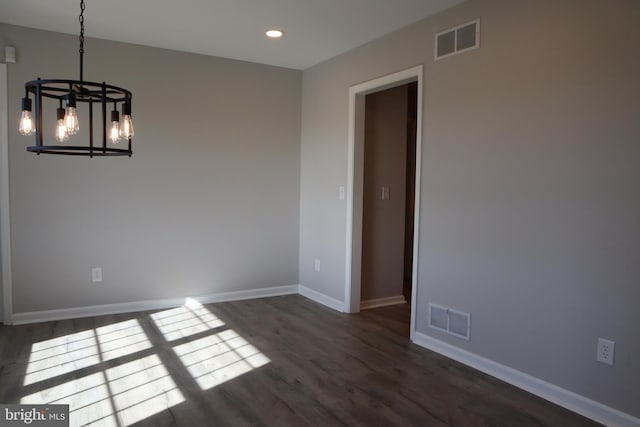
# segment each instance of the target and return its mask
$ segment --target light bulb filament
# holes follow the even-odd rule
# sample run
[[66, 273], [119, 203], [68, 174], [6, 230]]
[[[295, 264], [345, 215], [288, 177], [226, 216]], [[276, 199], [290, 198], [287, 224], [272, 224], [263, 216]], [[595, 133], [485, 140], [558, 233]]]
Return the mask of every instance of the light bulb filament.
[[35, 131], [34, 124], [31, 113], [31, 99], [27, 96], [22, 99], [22, 109], [19, 124], [19, 133], [23, 135], [32, 135]]
[[67, 107], [65, 117], [65, 126], [66, 124], [68, 134], [73, 135], [78, 133], [79, 129], [79, 123], [77, 115], [76, 108], [74, 107]]
[[69, 136], [65, 121], [65, 110], [62, 108], [57, 108], [57, 113], [56, 138], [59, 142], [63, 142], [67, 140]]
[[33, 124], [33, 122], [30, 111], [22, 111], [19, 126], [19, 130], [20, 134], [25, 135], [32, 135], [35, 131]]

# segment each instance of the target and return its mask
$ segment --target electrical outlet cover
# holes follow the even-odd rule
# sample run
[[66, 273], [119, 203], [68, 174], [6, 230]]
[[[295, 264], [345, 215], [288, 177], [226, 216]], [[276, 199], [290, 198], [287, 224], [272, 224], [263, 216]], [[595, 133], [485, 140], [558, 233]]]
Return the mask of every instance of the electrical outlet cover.
[[597, 348], [597, 361], [609, 365], [613, 365], [614, 360], [615, 346], [615, 342], [603, 338], [599, 338]]

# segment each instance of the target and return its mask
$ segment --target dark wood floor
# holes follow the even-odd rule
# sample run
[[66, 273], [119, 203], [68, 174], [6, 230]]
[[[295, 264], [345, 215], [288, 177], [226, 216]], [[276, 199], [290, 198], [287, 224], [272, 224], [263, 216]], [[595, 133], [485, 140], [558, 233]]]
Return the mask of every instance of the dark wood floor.
[[358, 315], [340, 314], [297, 295], [190, 307], [180, 309], [99, 317], [10, 327], [0, 325], [0, 403], [71, 403], [71, 424], [120, 425], [265, 426], [595, 426], [595, 423], [488, 376], [409, 342], [409, 309], [407, 304], [364, 311]]

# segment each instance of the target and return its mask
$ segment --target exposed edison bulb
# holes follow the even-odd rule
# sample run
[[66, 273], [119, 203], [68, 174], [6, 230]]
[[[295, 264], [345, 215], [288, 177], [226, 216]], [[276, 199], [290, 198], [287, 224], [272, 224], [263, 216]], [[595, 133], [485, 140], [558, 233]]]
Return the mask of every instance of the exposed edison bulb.
[[67, 128], [67, 135], [74, 135], [78, 133], [79, 129], [79, 123], [76, 110], [76, 98], [74, 94], [70, 93], [66, 99], [66, 111], [64, 120]]
[[120, 138], [120, 129], [119, 122], [117, 121], [112, 121], [110, 129], [109, 137], [111, 141], [111, 142], [115, 144], [119, 142]]
[[109, 138], [112, 143], [117, 144], [120, 139], [120, 132], [119, 113], [115, 108], [111, 113], [111, 123], [109, 133]]
[[31, 112], [31, 99], [27, 97], [22, 98], [22, 110], [19, 123], [19, 133], [23, 135], [32, 135], [35, 131], [34, 123]]
[[127, 102], [123, 103], [122, 108], [122, 121], [120, 125], [120, 135], [123, 139], [127, 140], [133, 137], [134, 133], [133, 125], [131, 117], [131, 104], [127, 99]]
[[58, 108], [57, 111], [56, 139], [60, 142], [68, 141], [68, 131], [66, 126], [65, 117], [65, 110], [62, 108]]
[[120, 138], [120, 129], [119, 122], [114, 120], [111, 124], [110, 130], [110, 134], [109, 139], [110, 137], [111, 142], [115, 144], [119, 142]]
[[64, 119], [68, 134], [71, 135], [77, 134], [79, 130], [79, 123], [77, 115], [76, 108], [74, 107], [67, 107], [65, 115], [65, 119]]
[[56, 132], [56, 139], [61, 142], [67, 141], [68, 137], [66, 125], [64, 119], [61, 119], [57, 121]]
[[120, 136], [125, 139], [129, 139], [134, 136], [134, 130], [132, 120], [130, 115], [127, 115], [123, 114], [122, 121], [122, 123], [120, 127]]
[[23, 110], [21, 113], [19, 125], [19, 133], [23, 135], [31, 135], [36, 131], [33, 125], [33, 121], [32, 116], [30, 111]]

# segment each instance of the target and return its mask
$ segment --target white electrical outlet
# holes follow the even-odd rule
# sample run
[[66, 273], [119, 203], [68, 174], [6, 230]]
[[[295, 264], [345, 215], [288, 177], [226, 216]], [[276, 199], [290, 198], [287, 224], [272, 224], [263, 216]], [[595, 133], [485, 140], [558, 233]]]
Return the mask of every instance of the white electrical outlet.
[[340, 186], [338, 191], [339, 199], [340, 200], [342, 201], [345, 200], [345, 188], [344, 186]]
[[601, 338], [599, 337], [597, 347], [597, 361], [603, 363], [610, 365], [613, 365], [614, 359], [615, 346], [615, 342]]
[[102, 280], [102, 272], [101, 268], [92, 268], [91, 272], [92, 274], [92, 282], [101, 282]]
[[320, 265], [321, 267], [320, 261], [319, 259], [315, 259], [314, 264], [314, 268], [316, 272], [320, 272]]

